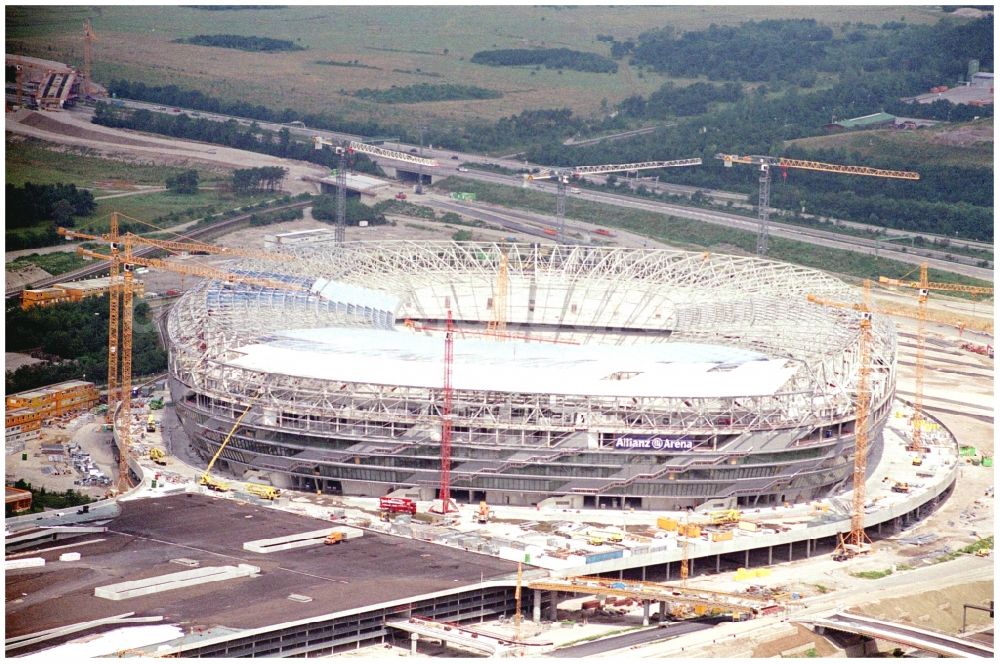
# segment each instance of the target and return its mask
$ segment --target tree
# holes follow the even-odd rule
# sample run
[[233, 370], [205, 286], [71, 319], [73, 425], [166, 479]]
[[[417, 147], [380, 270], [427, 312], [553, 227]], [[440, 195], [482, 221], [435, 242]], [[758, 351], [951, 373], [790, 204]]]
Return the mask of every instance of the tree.
[[175, 176], [168, 177], [165, 182], [169, 191], [180, 194], [197, 194], [199, 178], [197, 170], [192, 169], [183, 172]]

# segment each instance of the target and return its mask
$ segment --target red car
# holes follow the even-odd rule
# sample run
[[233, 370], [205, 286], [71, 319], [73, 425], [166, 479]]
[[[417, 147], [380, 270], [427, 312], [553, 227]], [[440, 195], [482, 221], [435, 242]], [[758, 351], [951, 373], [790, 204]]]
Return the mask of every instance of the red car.
[[406, 200], [407, 197], [405, 193], [401, 192], [400, 192], [396, 194], [395, 198], [401, 200]]

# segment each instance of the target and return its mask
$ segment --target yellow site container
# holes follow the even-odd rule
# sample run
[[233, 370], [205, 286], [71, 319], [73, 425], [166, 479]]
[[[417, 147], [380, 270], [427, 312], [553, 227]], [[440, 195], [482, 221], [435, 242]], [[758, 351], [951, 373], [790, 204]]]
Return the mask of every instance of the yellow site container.
[[756, 532], [759, 528], [758, 524], [753, 522], [745, 521], [741, 521], [737, 523], [737, 527], [741, 530], [749, 532]]
[[725, 532], [718, 532], [712, 533], [711, 540], [714, 542], [727, 541], [733, 539], [733, 531], [727, 531]]
[[684, 536], [691, 538], [697, 538], [701, 536], [701, 528], [696, 525], [689, 525], [685, 528], [682, 524], [679, 528], [679, 532]]
[[676, 531], [678, 528], [678, 523], [676, 519], [665, 517], [658, 517], [656, 523], [657, 527], [664, 530], [669, 531]]

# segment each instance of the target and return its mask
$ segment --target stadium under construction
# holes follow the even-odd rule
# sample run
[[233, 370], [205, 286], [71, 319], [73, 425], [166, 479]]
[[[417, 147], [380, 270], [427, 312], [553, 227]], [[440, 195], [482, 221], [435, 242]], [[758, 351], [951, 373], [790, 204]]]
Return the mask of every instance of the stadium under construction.
[[[318, 243], [295, 249], [298, 260], [280, 263], [244, 259], [230, 269], [280, 280], [291, 288], [273, 288], [209, 281], [189, 292], [172, 309], [168, 323], [170, 384], [178, 414], [198, 453], [209, 460], [242, 416], [216, 467], [242, 478], [251, 472], [282, 488], [361, 496], [405, 492], [421, 500], [434, 500], [439, 485], [445, 327], [454, 319], [451, 496], [460, 502], [486, 500], [493, 504], [664, 509], [770, 506], [822, 498], [847, 487], [852, 476], [861, 312], [810, 303], [807, 294], [848, 302], [859, 299], [849, 286], [822, 272], [763, 259], [690, 252], [603, 247], [400, 241], [376, 243]], [[877, 459], [896, 383], [896, 334], [889, 320], [876, 315], [872, 322], [870, 456]]]

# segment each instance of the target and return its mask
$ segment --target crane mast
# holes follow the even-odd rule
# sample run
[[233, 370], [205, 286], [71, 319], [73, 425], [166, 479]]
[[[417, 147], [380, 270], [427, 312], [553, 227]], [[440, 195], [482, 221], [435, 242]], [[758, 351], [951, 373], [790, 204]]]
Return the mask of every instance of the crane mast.
[[509, 288], [508, 257], [505, 251], [501, 256], [493, 302], [492, 318], [487, 325], [487, 335], [500, 339], [507, 338], [507, 299]]
[[321, 151], [325, 145], [332, 148], [339, 158], [336, 181], [337, 191], [336, 221], [334, 231], [334, 242], [341, 245], [345, 240], [346, 214], [347, 167], [349, 155], [355, 152], [392, 159], [415, 165], [433, 167], [438, 165], [435, 160], [418, 157], [385, 148], [356, 141], [350, 141], [347, 146], [342, 146], [320, 136], [313, 136], [314, 148]]
[[862, 304], [847, 304], [825, 300], [812, 295], [807, 295], [808, 301], [827, 306], [854, 310], [861, 313], [860, 319], [858, 380], [856, 402], [855, 425], [855, 455], [854, 460], [851, 523], [851, 529], [847, 536], [841, 533], [834, 554], [834, 560], [845, 560], [871, 551], [871, 542], [864, 530], [865, 485], [867, 466], [870, 401], [871, 347], [872, 343], [870, 294], [871, 284], [870, 280], [865, 280], [862, 292]]
[[[112, 213], [109, 234], [98, 236], [60, 229], [60, 233], [68, 238], [78, 238], [109, 241], [111, 255], [100, 253], [80, 247], [75, 251], [80, 255], [103, 260], [110, 259], [109, 302], [108, 410], [110, 421], [114, 421], [117, 405], [118, 421], [119, 461], [116, 489], [120, 495], [129, 488], [128, 468], [131, 446], [131, 387], [132, 383], [133, 281], [134, 267], [139, 265], [234, 283], [243, 283], [264, 287], [308, 292], [307, 286], [259, 277], [240, 275], [202, 266], [177, 265], [158, 259], [134, 257], [132, 249], [135, 244], [164, 243], [128, 233], [119, 235], [119, 213]], [[270, 256], [265, 252], [250, 250], [245, 251], [213, 247], [199, 243], [168, 243], [175, 249], [201, 251], [216, 249], [215, 253], [234, 255], [244, 254], [260, 258]], [[290, 256], [274, 254], [285, 259]]]
[[879, 283], [916, 289], [918, 296], [918, 308], [916, 318], [918, 322], [917, 333], [917, 346], [915, 368], [915, 385], [912, 443], [906, 448], [910, 451], [923, 452], [925, 447], [922, 442], [924, 381], [926, 353], [926, 322], [930, 317], [927, 310], [927, 302], [930, 290], [952, 291], [978, 295], [993, 295], [993, 288], [936, 282], [930, 282], [928, 276], [928, 263], [921, 263], [919, 281], [908, 281], [879, 276]]
[[84, 98], [87, 99], [92, 96], [91, 82], [92, 78], [92, 43], [98, 39], [94, 31], [89, 18], [84, 20], [84, 58], [82, 76], [83, 74], [83, 84], [82, 86]]
[[678, 160], [662, 161], [651, 161], [622, 164], [593, 165], [562, 168], [551, 168], [543, 169], [539, 174], [528, 174], [524, 176], [525, 182], [544, 179], [555, 179], [557, 190], [557, 206], [556, 210], [557, 222], [557, 242], [563, 242], [565, 238], [565, 210], [566, 188], [571, 178], [575, 179], [587, 175], [595, 175], [608, 174], [619, 172], [633, 172], [641, 170], [699, 165], [703, 162], [699, 157]]
[[760, 155], [739, 155], [719, 153], [714, 158], [722, 160], [727, 168], [737, 163], [756, 166], [760, 169], [757, 212], [758, 222], [758, 233], [756, 247], [757, 254], [762, 256], [767, 254], [769, 241], [769, 219], [770, 213], [769, 200], [772, 167], [777, 166], [784, 171], [790, 168], [809, 170], [832, 173], [912, 180], [919, 180], [920, 176], [915, 172], [880, 169], [862, 166], [842, 165], [806, 160]]
[[452, 372], [454, 356], [454, 330], [451, 309], [447, 309], [447, 329], [445, 337], [445, 350], [441, 439], [441, 461], [440, 486], [441, 514], [447, 514], [450, 506], [450, 480], [453, 388], [452, 387]]

